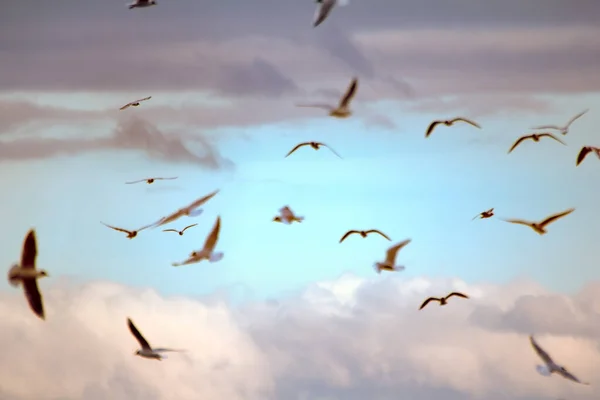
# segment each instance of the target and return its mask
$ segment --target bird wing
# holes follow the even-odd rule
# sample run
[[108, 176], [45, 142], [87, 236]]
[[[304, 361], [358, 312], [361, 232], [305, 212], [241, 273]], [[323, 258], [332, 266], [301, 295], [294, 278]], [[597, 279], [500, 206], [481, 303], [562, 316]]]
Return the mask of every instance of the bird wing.
[[543, 126], [538, 126], [530, 128], [531, 129], [535, 130], [548, 129], [560, 130], [563, 128], [556, 125], [541, 125]]
[[567, 145], [563, 141], [553, 135], [549, 133], [543, 133], [538, 136], [543, 137], [548, 137], [553, 139], [564, 145]]
[[151, 348], [148, 342], [136, 327], [130, 318], [127, 319], [129, 329], [132, 334], [136, 339], [139, 343], [143, 350], [144, 349], [151, 349]]
[[410, 243], [411, 239], [407, 239], [389, 248], [386, 253], [386, 261], [391, 264], [393, 264], [395, 260], [397, 254], [399, 250], [400, 250], [409, 243]]
[[430, 297], [424, 301], [419, 308], [419, 310], [423, 309], [429, 302], [434, 301], [440, 301], [440, 298]]
[[379, 234], [388, 240], [391, 241], [391, 240], [387, 235], [380, 231], [376, 229], [373, 229], [366, 231], [367, 236], [370, 233], [377, 233]]
[[315, 18], [313, 23], [313, 27], [316, 27], [322, 23], [327, 17], [333, 8], [335, 4], [335, 0], [325, 0], [318, 3], [320, 3], [317, 9], [315, 14]]
[[219, 188], [213, 192], [195, 201], [189, 205], [186, 209], [195, 209], [203, 205], [204, 204], [213, 197], [219, 192]]
[[310, 143], [306, 142], [304, 142], [297, 145], [291, 150], [289, 151], [285, 157], [287, 157], [293, 153], [294, 152], [301, 147], [308, 145], [310, 145]]
[[141, 99], [139, 99], [132, 103], [137, 103], [151, 99], [151, 96], [146, 97]]
[[341, 108], [347, 108], [356, 93], [358, 82], [358, 78], [353, 78], [346, 92], [340, 101], [339, 106]]
[[566, 126], [569, 127], [573, 122], [581, 117], [589, 111], [589, 109], [587, 109], [582, 112], [576, 115], [572, 118], [569, 121]]
[[554, 362], [547, 352], [544, 351], [537, 343], [532, 335], [530, 335], [529, 338], [532, 346], [538, 355], [544, 362], [545, 364], [549, 365], [554, 364]]
[[120, 228], [109, 225], [103, 222], [100, 222], [104, 225], [114, 230], [126, 233], [131, 233], [131, 232], [125, 229]]
[[332, 105], [320, 104], [296, 104], [297, 107], [312, 108], [320, 108], [328, 110], [331, 110], [335, 107], [330, 106]]
[[290, 208], [289, 206], [283, 206], [279, 211], [282, 217], [288, 219], [290, 219], [294, 217], [295, 216], [293, 212]]
[[144, 182], [148, 179], [141, 179], [139, 180], [127, 182], [124, 183], [126, 184], [133, 184], [143, 182]]
[[436, 121], [431, 122], [426, 131], [425, 136], [426, 138], [430, 136], [436, 126], [443, 122], [443, 121], [436, 120]]
[[587, 385], [590, 383], [581, 381], [580, 380], [568, 371], [565, 369], [561, 370], [559, 370], [556, 372], [565, 378], [580, 384]]
[[350, 230], [344, 234], [340, 240], [339, 243], [342, 243], [346, 238], [352, 234], [359, 233], [359, 231], [355, 230]]
[[187, 229], [198, 225], [197, 223], [193, 224], [192, 224], [185, 227], [181, 232], [185, 232]]
[[515, 142], [509, 150], [508, 153], [510, 153], [521, 143], [525, 140], [530, 139], [533, 137], [530, 135], [525, 135], [527, 136], [523, 136], [516, 140]]
[[319, 142], [318, 145], [321, 145], [327, 148], [338, 157], [341, 159], [342, 157], [332, 148], [326, 144], [324, 143]]
[[462, 293], [458, 292], [452, 292], [446, 296], [446, 299], [448, 299], [453, 296], [455, 296], [467, 299], [469, 298], [468, 296]]
[[119, 108], [121, 109], [118, 110], [124, 110], [130, 107], [134, 102], [129, 102], [131, 103], [128, 103], [125, 105]]
[[42, 297], [39, 291], [37, 283], [37, 279], [23, 279], [23, 285], [24, 291], [28, 302], [31, 309], [36, 315], [42, 319], [45, 319], [44, 312], [43, 302]]
[[551, 216], [540, 222], [540, 226], [542, 226], [542, 227], [551, 223], [571, 213], [576, 209], [572, 208], [565, 211]]
[[483, 213], [481, 213], [477, 214], [474, 218], [473, 216], [472, 220], [478, 219], [477, 218], [482, 216]]
[[217, 242], [219, 235], [220, 229], [220, 225], [221, 221], [220, 216], [218, 216], [214, 225], [204, 244], [203, 249], [213, 251]]
[[477, 123], [474, 121], [470, 120], [466, 118], [460, 117], [458, 117], [451, 120], [451, 124], [461, 121], [469, 124], [480, 129], [481, 129], [481, 126]]
[[163, 232], [176, 232], [178, 233], [179, 231], [175, 229], [164, 229]]
[[37, 255], [37, 247], [35, 231], [32, 228], [28, 233], [23, 243], [22, 250], [20, 266], [23, 268], [35, 268], [35, 263]]
[[178, 349], [160, 348], [152, 349], [152, 351], [155, 353], [168, 352], [184, 352], [187, 350], [179, 349]]
[[153, 224], [146, 225], [142, 227], [137, 229], [137, 231], [138, 233], [155, 225], [155, 223], [151, 223]]
[[583, 147], [582, 147], [577, 157], [576, 166], [578, 166], [592, 150], [591, 147], [585, 146]]
[[179, 178], [177, 177], [156, 177], [158, 178], [154, 178], [152, 179], [159, 180], [173, 180]]
[[527, 221], [516, 219], [504, 219], [504, 221], [515, 224], [519, 224], [531, 227], [532, 223]]

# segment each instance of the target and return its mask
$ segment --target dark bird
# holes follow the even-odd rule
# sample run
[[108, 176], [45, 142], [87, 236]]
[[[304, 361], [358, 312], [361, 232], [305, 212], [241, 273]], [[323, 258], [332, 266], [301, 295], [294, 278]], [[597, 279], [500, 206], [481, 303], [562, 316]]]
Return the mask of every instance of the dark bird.
[[37, 283], [37, 279], [48, 276], [47, 271], [36, 269], [37, 248], [35, 230], [31, 229], [28, 233], [23, 244], [20, 264], [13, 265], [9, 271], [8, 276], [9, 283], [14, 287], [18, 287], [21, 283], [30, 308], [37, 316], [43, 320], [45, 319], [42, 295], [40, 293]]
[[154, 225], [152, 224], [148, 225], [138, 229], [130, 231], [125, 229], [109, 225], [101, 221], [102, 224], [112, 229], [117, 231], [126, 233], [128, 239], [132, 239], [136, 237], [138, 233]]
[[494, 214], [494, 208], [492, 208], [490, 209], [482, 212], [476, 215], [472, 220], [474, 220], [478, 218], [482, 219], [486, 219], [492, 217]]
[[[144, 98], [136, 100], [132, 102], [128, 103], [120, 108], [120, 110], [124, 110], [130, 107], [135, 107], [139, 106], [141, 102], [151, 99], [151, 96], [149, 96]], [[134, 7], [130, 6], [130, 10], [131, 8], [140, 7], [144, 7], [140, 5], [138, 5]], [[141, 3], [141, 1], [138, 1], [138, 3]]]
[[183, 234], [187, 229], [199, 225], [196, 223], [191, 225], [186, 226], [183, 230], [179, 231], [175, 229], [166, 229], [162, 231], [164, 232], [177, 232], [181, 237]]
[[557, 130], [563, 134], [564, 135], [566, 135], [569, 131], [570, 127], [572, 124], [574, 122], [585, 114], [590, 110], [588, 109], [587, 109], [582, 112], [576, 115], [568, 121], [568, 123], [564, 126], [551, 125], [547, 125], [539, 126], [531, 128], [531, 129], [536, 130], [552, 129]]
[[293, 153], [298, 149], [304, 146], [310, 146], [315, 150], [319, 150], [320, 146], [323, 146], [327, 148], [340, 158], [342, 157], [329, 146], [323, 143], [319, 142], [303, 142], [294, 147], [285, 157], [287, 157]]
[[364, 230], [360, 231], [356, 230], [351, 230], [345, 233], [340, 240], [339, 243], [342, 243], [346, 238], [352, 234], [360, 234], [361, 237], [366, 238], [368, 234], [373, 233], [377, 233], [385, 238], [390, 241], [392, 240], [387, 236], [387, 235], [380, 231], [375, 229], [371, 229], [371, 230], [364, 231]]
[[553, 139], [564, 145], [566, 145], [564, 142], [553, 135], [549, 133], [534, 133], [532, 134], [523, 136], [518, 139], [517, 140], [512, 146], [507, 153], [511, 153], [519, 144], [526, 140], [532, 140], [535, 142], [539, 142], [542, 137], [548, 137]]
[[551, 216], [540, 222], [531, 222], [517, 219], [513, 219], [505, 220], [504, 221], [512, 223], [517, 224], [528, 226], [534, 230], [538, 234], [542, 235], [547, 233], [546, 226], [555, 221], [573, 212], [576, 208], [572, 208], [565, 211]]
[[427, 130], [424, 137], [428, 138], [438, 124], [443, 124], [449, 127], [453, 125], [454, 123], [459, 122], [464, 122], [473, 126], [477, 128], [481, 129], [481, 126], [477, 123], [471, 120], [461, 117], [456, 117], [456, 118], [449, 120], [437, 120], [432, 122], [427, 129]]
[[600, 148], [591, 146], [584, 146], [580, 151], [577, 157], [576, 166], [580, 166], [579, 165], [586, 157], [590, 152], [593, 152], [599, 159], [600, 157]]
[[179, 178], [177, 177], [155, 177], [151, 178], [147, 178], [139, 180], [134, 181], [126, 182], [126, 184], [133, 184], [142, 182], [146, 182], [147, 184], [151, 184], [155, 182], [157, 180], [173, 180]]
[[139, 331], [134, 324], [130, 318], [127, 318], [128, 327], [130, 331], [139, 343], [142, 348], [133, 354], [138, 356], [151, 359], [155, 359], [159, 361], [166, 357], [159, 353], [168, 352], [179, 352], [183, 350], [177, 350], [165, 348], [157, 348], [153, 349], [148, 342]]
[[453, 292], [447, 295], [448, 296], [438, 298], [436, 297], [430, 297], [423, 302], [419, 309], [420, 310], [424, 308], [426, 306], [432, 301], [438, 301], [440, 305], [441, 306], [442, 306], [446, 305], [449, 298], [453, 296], [461, 297], [462, 298], [468, 299], [470, 298], [466, 295], [458, 292]]
[[351, 101], [356, 93], [357, 89], [358, 82], [358, 78], [353, 78], [346, 92], [342, 98], [337, 106], [328, 105], [324, 104], [309, 104], [311, 105], [298, 104], [295, 106], [299, 107], [303, 107], [320, 108], [325, 109], [329, 111], [329, 116], [340, 118], [346, 118], [352, 115], [352, 112], [349, 107]]
[[545, 365], [537, 365], [536, 368], [537, 372], [544, 376], [551, 376], [554, 372], [565, 378], [580, 384], [589, 385], [589, 383], [581, 381], [572, 374], [564, 367], [555, 363], [546, 351], [543, 350], [537, 343], [532, 335], [529, 336], [530, 343], [539, 357], [542, 359]]

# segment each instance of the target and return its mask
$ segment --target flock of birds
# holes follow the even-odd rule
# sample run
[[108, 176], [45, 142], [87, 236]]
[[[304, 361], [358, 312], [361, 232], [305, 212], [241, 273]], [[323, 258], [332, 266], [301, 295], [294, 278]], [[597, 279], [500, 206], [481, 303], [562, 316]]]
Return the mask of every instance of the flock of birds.
[[[43, 300], [37, 284], [38, 279], [49, 276], [46, 271], [36, 268], [37, 247], [35, 230], [31, 229], [27, 234], [23, 244], [20, 263], [12, 266], [8, 274], [9, 283], [14, 286], [22, 286], [30, 308], [40, 319], [45, 319]], [[182, 217], [195, 217], [203, 213], [201, 207], [220, 191], [218, 190], [200, 198], [153, 223], [135, 230], [130, 230], [102, 223], [109, 228], [126, 234], [127, 239], [133, 239], [141, 232], [149, 228], [161, 227], [171, 223]], [[192, 251], [184, 261], [171, 263], [175, 267], [197, 263], [202, 261], [217, 262], [223, 258], [224, 253], [215, 251], [219, 236], [221, 224], [220, 215], [216, 220], [201, 249]], [[358, 89], [358, 78], [353, 78], [349, 86], [337, 105], [311, 104], [296, 106], [322, 108], [328, 111], [329, 116], [337, 118], [346, 118], [352, 115], [350, 104]], [[575, 382], [587, 385], [589, 384], [578, 379], [564, 367], [558, 364], [538, 345], [533, 336], [529, 336], [531, 345], [544, 363], [536, 367], [538, 372], [547, 376], [555, 373]], [[165, 358], [164, 352], [184, 350], [152, 347], [136, 327], [131, 319], [127, 318], [128, 329], [142, 347], [133, 354], [146, 358], [158, 360]], [[374, 264], [375, 271], [403, 271], [405, 267], [396, 263], [397, 253], [412, 241], [408, 238], [388, 248], [384, 260]], [[570, 214], [573, 208], [550, 216], [540, 222], [534, 222], [517, 219], [504, 219], [508, 222], [528, 226], [540, 235], [547, 233], [546, 227], [551, 223]], [[316, 0], [317, 6], [313, 27], [319, 26], [328, 16], [339, 0]], [[451, 119], [433, 121], [424, 132], [427, 139], [439, 125], [452, 126], [459, 122], [481, 129], [479, 123], [463, 117], [458, 117]], [[518, 138], [509, 149], [508, 154], [525, 141], [539, 142], [541, 138], [547, 137], [565, 145], [563, 141], [550, 132], [536, 132]], [[305, 217], [295, 215], [289, 206], [283, 206], [273, 221], [289, 225], [295, 222], [301, 223]], [[565, 126], [547, 125], [530, 128], [534, 130], [555, 130], [566, 136], [571, 125], [589, 110], [585, 110], [572, 118]], [[458, 292], [454, 292], [442, 297], [429, 297], [420, 306], [419, 311], [432, 302], [438, 302], [440, 306], [445, 306], [450, 298], [455, 297], [469, 299], [468, 295]], [[364, 238], [371, 234], [377, 234], [390, 241], [390, 237], [376, 228], [369, 230], [349, 230], [339, 239], [340, 244], [351, 235], [359, 235]], [[326, 144], [319, 142], [305, 142], [297, 145], [288, 152], [286, 158], [302, 147], [308, 146], [315, 150], [326, 147], [338, 157], [342, 157]], [[600, 147], [584, 146], [578, 154], [576, 162], [577, 167], [592, 151], [600, 159]], [[158, 4], [153, 0], [137, 0], [129, 5], [129, 9], [148, 7]], [[150, 184], [162, 180], [172, 180], [178, 177], [152, 177], [125, 183], [134, 184], [143, 182]], [[153, 97], [149, 96], [124, 104], [120, 110], [136, 107]], [[494, 207], [476, 215], [473, 219], [486, 219], [494, 216]], [[166, 232], [175, 232], [182, 236], [186, 230], [199, 224], [194, 223], [180, 230], [171, 228], [162, 230]]]

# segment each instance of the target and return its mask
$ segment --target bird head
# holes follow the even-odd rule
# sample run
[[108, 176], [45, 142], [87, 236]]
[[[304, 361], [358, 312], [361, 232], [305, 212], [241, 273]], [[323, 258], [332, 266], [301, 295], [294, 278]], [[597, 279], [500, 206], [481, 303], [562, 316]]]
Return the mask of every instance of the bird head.
[[49, 276], [47, 272], [48, 271], [42, 270], [39, 271], [39, 276], [42, 277], [47, 277]]
[[282, 220], [280, 216], [275, 216], [273, 219], [274, 222], [282, 222]]
[[132, 354], [134, 355], [138, 355], [139, 356], [141, 352], [139, 351], [141, 350], [137, 350]]

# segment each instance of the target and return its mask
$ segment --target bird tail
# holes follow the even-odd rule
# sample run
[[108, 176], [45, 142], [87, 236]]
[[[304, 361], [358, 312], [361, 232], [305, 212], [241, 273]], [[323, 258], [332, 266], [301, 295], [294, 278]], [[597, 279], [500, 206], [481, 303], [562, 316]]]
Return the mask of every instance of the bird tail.
[[374, 270], [379, 274], [381, 273], [381, 268], [379, 264], [380, 263], [375, 263], [373, 266]]
[[189, 213], [189, 216], [192, 217], [196, 217], [202, 214], [203, 213], [203, 209], [201, 208], [194, 210]]
[[303, 216], [298, 216], [300, 217], [296, 217], [295, 220], [300, 223], [301, 222], [305, 219]]
[[224, 256], [224, 253], [222, 252], [213, 252], [209, 257], [209, 262], [211, 262], [211, 263], [220, 261]]

